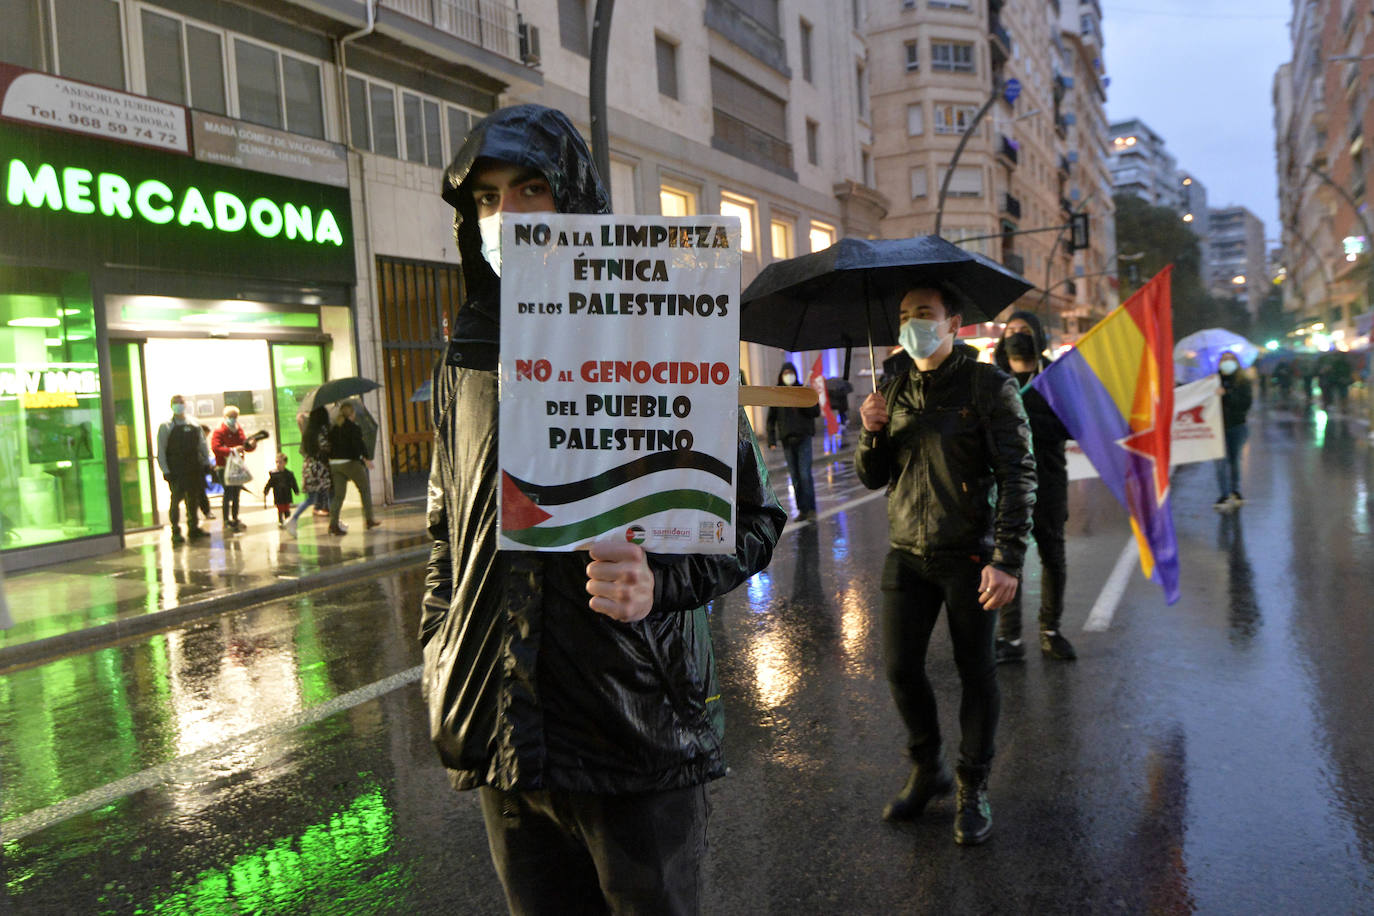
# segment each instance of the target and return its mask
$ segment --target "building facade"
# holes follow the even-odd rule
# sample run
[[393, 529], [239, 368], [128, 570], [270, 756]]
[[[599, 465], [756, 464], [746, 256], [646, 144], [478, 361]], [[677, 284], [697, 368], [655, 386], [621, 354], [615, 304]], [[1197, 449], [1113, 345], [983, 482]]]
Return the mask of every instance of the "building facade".
[[[215, 424], [224, 405], [239, 406], [244, 426], [294, 456], [301, 396], [323, 380], [360, 373], [385, 385], [363, 399], [382, 428], [372, 489], [387, 500], [419, 497], [427, 474], [432, 436], [422, 390], [463, 297], [451, 212], [437, 197], [442, 171], [476, 120], [502, 105], [532, 100], [565, 109], [585, 133], [592, 3], [579, 0], [399, 0], [7, 0], [0, 42], [0, 159], [0, 524], [10, 569], [118, 548], [124, 532], [160, 525], [168, 497], [155, 463], [156, 430], [172, 393], [186, 394], [199, 421]], [[887, 204], [875, 188], [862, 3], [695, 0], [621, 7], [611, 27], [609, 184], [619, 212], [737, 214], [745, 228], [745, 283], [769, 260], [823, 248], [843, 235], [877, 236]], [[770, 382], [783, 355], [745, 346], [740, 356], [746, 376]], [[262, 480], [275, 448], [265, 448], [254, 473]], [[826, 375], [839, 374], [840, 353], [824, 355]]]
[[1374, 75], [1374, 8], [1368, 0], [1294, 0], [1290, 25], [1291, 59], [1276, 71], [1273, 91], [1284, 270], [1284, 307], [1293, 324], [1292, 342], [1318, 348], [1358, 349], [1369, 345], [1374, 264], [1371, 248], [1374, 236], [1367, 213], [1367, 192], [1374, 160], [1365, 146], [1372, 126], [1370, 85]]
[[[1104, 91], [1099, 10], [1096, 3], [913, 0], [870, 5], [867, 26], [878, 189], [892, 205], [882, 227], [885, 237], [902, 237], [935, 231], [1020, 272], [1038, 288], [1016, 306], [1036, 309], [1057, 338], [1071, 340], [1115, 304], [1114, 286], [1106, 280], [1112, 250], [1111, 201], [1105, 169]], [[1057, 229], [1076, 211], [1089, 212], [1093, 229], [1088, 251], [1074, 253], [1067, 233]], [[954, 155], [970, 126], [972, 130], [955, 163]]]
[[1164, 139], [1140, 119], [1130, 119], [1109, 125], [1110, 139], [1109, 168], [1116, 193], [1132, 194], [1155, 206], [1164, 206], [1182, 212], [1185, 205], [1176, 159], [1168, 150]]
[[1210, 213], [1205, 185], [1193, 175], [1185, 171], [1180, 171], [1177, 178], [1184, 212], [1182, 218], [1204, 244], [1210, 233]]
[[1260, 303], [1268, 293], [1270, 284], [1263, 222], [1244, 206], [1227, 207], [1210, 211], [1210, 230], [1205, 246], [1206, 282], [1213, 295], [1236, 298], [1245, 304], [1252, 317], [1257, 313]]

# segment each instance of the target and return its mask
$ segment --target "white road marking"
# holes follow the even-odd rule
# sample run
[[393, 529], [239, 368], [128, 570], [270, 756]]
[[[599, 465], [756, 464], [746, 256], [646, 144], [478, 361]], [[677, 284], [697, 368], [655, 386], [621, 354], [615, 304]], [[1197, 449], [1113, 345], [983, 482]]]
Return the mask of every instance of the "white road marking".
[[1083, 627], [1084, 631], [1095, 632], [1105, 631], [1110, 627], [1113, 617], [1139, 559], [1139, 548], [1136, 540], [1133, 535], [1125, 545], [1112, 571], [1102, 589]]
[[[863, 504], [886, 496], [886, 489], [879, 489], [862, 496], [831, 507], [817, 514], [815, 522], [823, 520]], [[781, 536], [786, 536], [790, 531], [799, 530], [815, 523], [810, 521], [797, 522], [789, 519]]]
[[417, 666], [341, 695], [331, 700], [192, 753], [174, 759], [0, 824], [0, 840], [6, 843], [17, 840], [71, 818], [100, 808], [135, 793], [177, 780], [195, 783], [200, 778], [196, 768], [245, 746], [312, 724], [335, 714], [362, 704], [420, 679], [423, 666]]

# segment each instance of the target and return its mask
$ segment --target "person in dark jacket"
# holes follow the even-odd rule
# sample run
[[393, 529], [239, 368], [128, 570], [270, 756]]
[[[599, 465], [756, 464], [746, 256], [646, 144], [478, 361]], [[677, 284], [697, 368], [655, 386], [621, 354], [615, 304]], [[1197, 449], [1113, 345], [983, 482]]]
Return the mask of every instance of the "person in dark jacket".
[[987, 788], [1000, 702], [994, 648], [998, 612], [1016, 593], [1035, 501], [1036, 476], [1030, 429], [1015, 380], [996, 368], [976, 361], [953, 342], [961, 323], [962, 297], [952, 287], [911, 289], [902, 299], [899, 343], [913, 358], [913, 367], [864, 400], [860, 413], [864, 428], [855, 457], [857, 476], [870, 489], [887, 486], [890, 550], [884, 567], [881, 621], [887, 680], [909, 733], [908, 746], [914, 764], [905, 785], [883, 812], [889, 821], [917, 818], [930, 800], [954, 788], [945, 762], [934, 693], [924, 667], [932, 630], [944, 604], [962, 690], [959, 719], [961, 730], [954, 837], [959, 844], [980, 844], [991, 834], [992, 820]]
[[1228, 511], [1239, 507], [1244, 501], [1240, 488], [1241, 477], [1240, 456], [1248, 437], [1247, 416], [1253, 400], [1251, 383], [1241, 369], [1239, 358], [1230, 350], [1221, 355], [1218, 365], [1218, 376], [1221, 386], [1221, 400], [1225, 446], [1225, 455], [1214, 462], [1220, 496], [1212, 506], [1218, 511]]
[[291, 538], [297, 537], [299, 518], [307, 508], [313, 505], [318, 509], [323, 508], [327, 514], [332, 488], [332, 474], [328, 463], [329, 455], [328, 436], [330, 422], [327, 409], [320, 405], [312, 409], [303, 428], [300, 449], [303, 459], [303, 479], [305, 498], [283, 527]]
[[[798, 521], [815, 519], [816, 507], [812, 468], [814, 424], [821, 411], [818, 404], [808, 408], [770, 407], [767, 413], [766, 424], [767, 444], [770, 449], [782, 445], [793, 489]], [[779, 373], [777, 384], [781, 386], [800, 386], [796, 369], [789, 363], [784, 363]]]
[[172, 418], [159, 426], [157, 458], [161, 473], [171, 489], [169, 512], [172, 544], [179, 544], [185, 541], [180, 531], [180, 506], [185, 503], [188, 537], [195, 539], [208, 535], [197, 523], [197, 510], [205, 493], [205, 473], [215, 465], [209, 446], [198, 425], [188, 421], [185, 415], [185, 399], [179, 394], [171, 397]]
[[294, 494], [301, 492], [295, 474], [287, 467], [287, 455], [278, 451], [275, 461], [275, 469], [269, 476], [263, 491], [265, 497], [270, 490], [277, 513], [279, 527], [284, 527], [291, 513]]
[[335, 420], [328, 432], [328, 446], [332, 493], [330, 503], [330, 534], [342, 536], [347, 532], [339, 520], [347, 484], [351, 481], [359, 493], [363, 506], [366, 529], [372, 529], [382, 524], [374, 517], [368, 472], [374, 464], [367, 452], [361, 429], [354, 420], [355, 409], [351, 403], [345, 402], [339, 406]]
[[721, 702], [704, 606], [766, 566], [786, 518], [770, 488], [757, 443], [742, 412], [738, 415], [736, 550], [731, 555], [652, 555], [628, 541], [601, 541], [580, 554], [497, 550], [498, 369], [500, 321], [499, 237], [482, 221], [502, 212], [608, 213], [610, 203], [585, 143], [563, 113], [535, 104], [499, 110], [475, 126], [444, 175], [442, 197], [455, 208], [455, 229], [468, 295], [431, 386], [436, 439], [428, 499], [429, 531], [433, 537], [420, 628], [431, 737], [456, 789], [478, 789], [492, 857], [512, 912], [698, 912], [705, 840], [706, 782], [723, 775]]
[[[1029, 419], [1036, 462], [1036, 497], [1033, 515], [1032, 534], [1040, 556], [1042, 571], [1039, 617], [1041, 653], [1055, 660], [1073, 660], [1077, 654], [1060, 629], [1066, 578], [1065, 526], [1068, 516], [1068, 477], [1064, 443], [1072, 437], [1039, 391], [1027, 387], [1050, 361], [1043, 355], [1049, 344], [1037, 315], [1027, 310], [1012, 313], [994, 350], [994, 364], [1016, 378]], [[1021, 639], [1022, 620], [1020, 588], [1010, 602], [1001, 609], [996, 650], [998, 663], [1020, 661], [1026, 653]]]

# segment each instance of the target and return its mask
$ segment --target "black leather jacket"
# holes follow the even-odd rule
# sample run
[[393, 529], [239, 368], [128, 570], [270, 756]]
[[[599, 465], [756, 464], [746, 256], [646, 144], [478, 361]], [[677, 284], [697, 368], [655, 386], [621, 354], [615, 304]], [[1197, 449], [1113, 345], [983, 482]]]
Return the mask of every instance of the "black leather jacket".
[[723, 775], [721, 705], [704, 604], [734, 588], [767, 564], [787, 516], [772, 493], [756, 440], [741, 412], [738, 437], [736, 551], [728, 555], [648, 555], [655, 581], [653, 610], [643, 620], [627, 625], [588, 608], [586, 553], [540, 553], [496, 550], [498, 487], [497, 451], [499, 282], [478, 252], [472, 202], [460, 187], [476, 157], [487, 156], [540, 169], [549, 179], [560, 212], [584, 212], [607, 204], [584, 146], [562, 114], [533, 105], [500, 111], [475, 127], [445, 177], [447, 197], [456, 207], [467, 289], [476, 293], [459, 313], [444, 360], [434, 370], [432, 411], [437, 434], [429, 489], [428, 522], [433, 540], [420, 627], [430, 733], [454, 785], [462, 790], [487, 784], [504, 790], [553, 789], [611, 794], [656, 791], [693, 785]]
[[1036, 476], [1028, 423], [1015, 380], [994, 367], [979, 363], [958, 349], [934, 370], [923, 373], [911, 368], [883, 390], [891, 420], [886, 428], [876, 433], [864, 430], [856, 454], [856, 470], [861, 481], [871, 489], [887, 486], [891, 546], [919, 555], [974, 554], [1004, 572], [1020, 576], [1035, 498]]

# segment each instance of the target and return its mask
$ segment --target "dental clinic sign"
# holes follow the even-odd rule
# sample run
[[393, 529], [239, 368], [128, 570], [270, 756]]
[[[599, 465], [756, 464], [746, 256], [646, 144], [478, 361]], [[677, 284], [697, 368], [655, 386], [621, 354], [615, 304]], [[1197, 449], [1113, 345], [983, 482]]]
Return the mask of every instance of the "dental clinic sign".
[[190, 157], [5, 121], [0, 123], [0, 250], [12, 256], [46, 260], [63, 255], [75, 260], [175, 270], [229, 271], [239, 276], [352, 284], [355, 278], [350, 196], [347, 188], [203, 162]]

